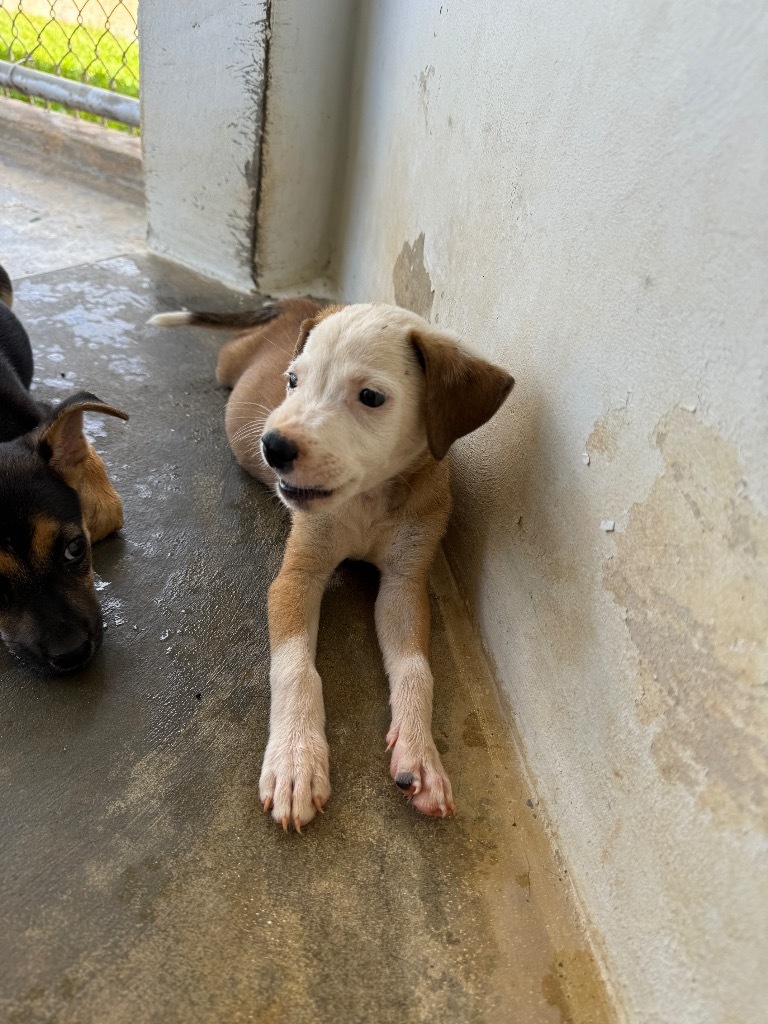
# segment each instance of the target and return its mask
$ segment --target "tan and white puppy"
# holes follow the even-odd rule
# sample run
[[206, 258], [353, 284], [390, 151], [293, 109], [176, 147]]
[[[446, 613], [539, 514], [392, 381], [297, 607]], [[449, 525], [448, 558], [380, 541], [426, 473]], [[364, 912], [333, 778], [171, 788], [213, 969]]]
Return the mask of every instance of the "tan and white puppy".
[[246, 317], [183, 313], [159, 315], [152, 322], [162, 325], [257, 326], [226, 345], [219, 358], [218, 380], [234, 388], [225, 414], [230, 444], [241, 466], [274, 488], [293, 516], [282, 568], [269, 590], [268, 611], [272, 662], [270, 732], [260, 780], [260, 796], [276, 821], [300, 830], [328, 800], [331, 790], [321, 681], [314, 663], [321, 599], [333, 570], [346, 558], [368, 560], [382, 571], [375, 612], [376, 628], [390, 684], [392, 717], [387, 739], [392, 779], [422, 813], [444, 816], [454, 810], [452, 791], [431, 733], [433, 681], [429, 663], [429, 571], [451, 509], [447, 455], [452, 442], [486, 422], [499, 408], [515, 383], [509, 374], [468, 350], [450, 333], [436, 329], [411, 311], [381, 303], [324, 308], [305, 300], [289, 300]]

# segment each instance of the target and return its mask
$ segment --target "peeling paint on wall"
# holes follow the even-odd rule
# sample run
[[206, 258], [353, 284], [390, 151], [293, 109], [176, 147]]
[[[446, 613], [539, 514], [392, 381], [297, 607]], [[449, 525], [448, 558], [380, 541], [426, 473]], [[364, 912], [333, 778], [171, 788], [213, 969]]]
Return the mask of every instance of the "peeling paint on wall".
[[618, 407], [610, 410], [596, 421], [595, 425], [586, 442], [586, 451], [591, 457], [596, 453], [604, 455], [608, 461], [612, 460], [618, 453], [620, 435], [626, 425], [626, 407]]
[[433, 65], [429, 65], [418, 75], [418, 89], [424, 114], [424, 119], [425, 127], [428, 131], [429, 122], [430, 80], [434, 77], [435, 69]]
[[606, 564], [605, 582], [626, 611], [626, 623], [639, 663], [640, 690], [636, 697], [638, 719], [652, 730], [652, 754], [664, 778], [687, 788], [720, 825], [738, 827], [753, 824], [768, 832], [768, 810], [763, 799], [768, 781], [768, 646], [768, 520], [757, 511], [745, 491], [744, 473], [735, 447], [687, 412], [678, 409], [665, 416], [653, 437], [666, 465], [646, 499], [631, 507], [626, 532], [617, 535], [617, 556]]
[[428, 320], [434, 300], [434, 292], [429, 274], [424, 264], [424, 250], [425, 236], [423, 231], [413, 244], [404, 243], [393, 270], [393, 280], [395, 303], [414, 312]]

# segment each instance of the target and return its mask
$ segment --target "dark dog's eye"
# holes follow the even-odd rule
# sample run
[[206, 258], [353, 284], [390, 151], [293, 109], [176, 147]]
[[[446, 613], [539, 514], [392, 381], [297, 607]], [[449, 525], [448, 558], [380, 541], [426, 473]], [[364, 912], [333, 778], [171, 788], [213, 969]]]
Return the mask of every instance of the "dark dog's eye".
[[292, 372], [287, 373], [288, 385], [289, 389], [294, 389], [297, 385], [298, 382], [296, 374]]
[[64, 557], [65, 561], [71, 564], [81, 561], [85, 554], [87, 549], [87, 544], [84, 536], [80, 536], [69, 542], [64, 551]]
[[360, 401], [365, 405], [373, 408], [382, 406], [386, 399], [386, 396], [382, 393], [373, 389], [365, 388], [359, 394]]

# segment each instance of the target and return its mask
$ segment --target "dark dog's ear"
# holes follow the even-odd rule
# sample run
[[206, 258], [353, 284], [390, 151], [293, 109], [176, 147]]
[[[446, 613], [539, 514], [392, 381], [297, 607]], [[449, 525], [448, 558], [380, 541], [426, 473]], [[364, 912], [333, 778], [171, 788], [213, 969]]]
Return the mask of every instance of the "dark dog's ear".
[[94, 395], [87, 392], [80, 392], [57, 405], [46, 423], [38, 439], [38, 451], [54, 471], [68, 482], [68, 477], [77, 471], [88, 455], [88, 443], [83, 431], [83, 413], [87, 411], [97, 412], [128, 420], [128, 415], [104, 403]]
[[426, 378], [425, 412], [428, 443], [432, 455], [439, 460], [444, 458], [453, 442], [478, 428], [495, 414], [509, 394], [514, 384], [514, 379], [504, 370], [462, 349], [450, 335], [438, 331], [417, 329], [411, 332], [410, 340]]
[[127, 421], [128, 415], [100, 401], [96, 396], [86, 392], [82, 392], [58, 404], [38, 434], [37, 445], [39, 454], [56, 474], [78, 493], [86, 526], [94, 543], [123, 526], [122, 507], [119, 497], [109, 481], [104, 464], [83, 433], [83, 413], [88, 411], [104, 413]]
[[2, 265], [0, 265], [0, 301], [4, 302], [10, 310], [12, 306], [13, 302], [13, 287], [9, 276]]
[[332, 305], [323, 309], [312, 317], [304, 320], [300, 326], [299, 336], [293, 354], [293, 359], [297, 358], [302, 351], [308, 339], [310, 332], [325, 318], [342, 310], [344, 305]]

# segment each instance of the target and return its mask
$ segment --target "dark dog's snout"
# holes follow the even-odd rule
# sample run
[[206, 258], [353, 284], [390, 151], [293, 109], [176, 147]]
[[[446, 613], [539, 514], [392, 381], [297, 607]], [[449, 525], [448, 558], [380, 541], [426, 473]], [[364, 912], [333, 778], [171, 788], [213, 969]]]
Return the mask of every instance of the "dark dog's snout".
[[298, 446], [276, 430], [271, 430], [262, 437], [262, 447], [266, 461], [273, 469], [282, 470], [288, 469], [298, 456]]
[[87, 639], [77, 646], [55, 652], [49, 650], [49, 661], [53, 669], [57, 672], [68, 672], [84, 666], [90, 658], [93, 652], [93, 644]]
[[77, 622], [60, 621], [58, 626], [50, 624], [50, 619], [38, 619], [32, 626], [28, 621], [20, 627], [4, 636], [7, 646], [19, 660], [45, 675], [61, 675], [84, 669], [100, 646], [103, 633], [103, 624], [99, 612], [94, 618], [88, 617]]

